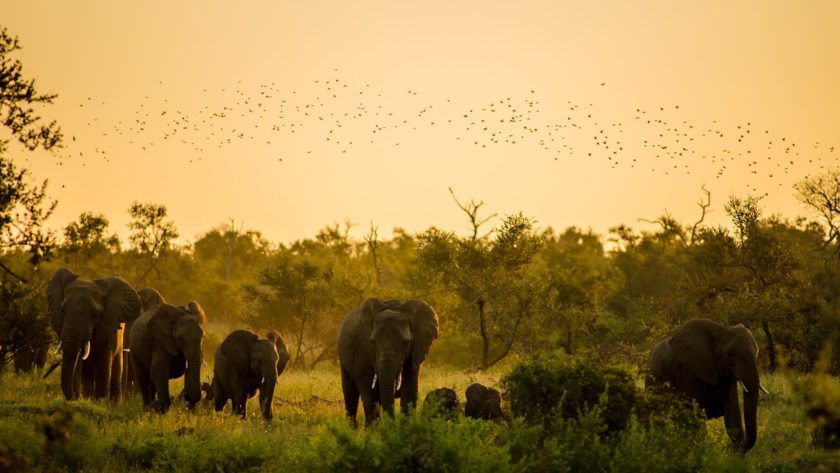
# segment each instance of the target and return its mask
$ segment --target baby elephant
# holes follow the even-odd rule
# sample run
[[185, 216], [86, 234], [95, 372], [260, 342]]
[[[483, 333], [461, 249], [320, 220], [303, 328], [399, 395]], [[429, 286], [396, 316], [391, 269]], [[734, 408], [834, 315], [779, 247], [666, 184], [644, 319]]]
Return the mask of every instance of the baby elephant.
[[505, 417], [501, 409], [501, 394], [497, 389], [490, 388], [478, 383], [474, 383], [466, 389], [466, 395], [465, 416], [470, 418], [490, 420], [501, 419]]
[[286, 343], [277, 331], [268, 332], [267, 339], [260, 339], [256, 333], [246, 330], [237, 330], [229, 334], [215, 352], [214, 376], [212, 383], [212, 396], [216, 411], [221, 411], [229, 399], [233, 401], [233, 411], [245, 418], [247, 400], [255, 395], [258, 388], [260, 393], [259, 398], [260, 409], [265, 420], [270, 421], [273, 416], [273, 398], [277, 377], [281, 374], [290, 358]]
[[443, 387], [429, 392], [426, 397], [424, 403], [424, 410], [429, 409], [434, 409], [433, 415], [440, 415], [445, 418], [452, 419], [457, 418], [460, 403], [456, 392], [452, 389]]

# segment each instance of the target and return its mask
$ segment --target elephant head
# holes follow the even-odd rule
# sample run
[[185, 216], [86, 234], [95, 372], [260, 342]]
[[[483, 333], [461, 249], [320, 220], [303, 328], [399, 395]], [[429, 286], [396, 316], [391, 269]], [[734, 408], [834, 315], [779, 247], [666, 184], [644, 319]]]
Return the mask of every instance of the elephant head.
[[86, 359], [91, 349], [91, 343], [104, 343], [110, 335], [115, 337], [122, 323], [133, 321], [140, 315], [141, 302], [137, 292], [126, 282], [117, 276], [93, 280], [85, 280], [66, 268], [60, 268], [52, 277], [47, 288], [47, 295], [51, 326], [59, 337], [59, 350], [63, 351], [61, 382], [65, 397], [72, 400], [76, 395], [73, 384], [76, 374], [76, 370], [80, 369], [79, 356]]
[[150, 309], [155, 306], [163, 304], [166, 302], [162, 295], [156, 290], [152, 288], [147, 287], [139, 290], [138, 294], [141, 300], [141, 311], [144, 312]]
[[413, 383], [412, 387], [403, 393], [401, 403], [416, 402], [417, 381], [416, 377], [419, 372], [420, 365], [424, 360], [438, 332], [438, 318], [431, 306], [419, 299], [409, 300], [402, 304], [395, 300], [386, 301], [370, 298], [362, 306], [362, 318], [366, 320], [371, 328], [370, 337], [374, 358], [375, 384], [379, 390], [379, 400], [386, 413], [393, 414], [395, 394], [400, 373], [403, 373], [403, 383]]
[[[750, 331], [741, 324], [728, 327], [709, 320], [692, 320], [682, 325], [666, 338], [667, 347], [660, 348], [660, 352], [669, 358], [668, 362], [682, 367], [686, 372], [710, 387], [726, 385], [737, 382], [743, 387], [745, 436], [741, 430], [741, 419], [725, 419], [730, 434], [743, 450], [748, 450], [755, 444], [757, 432], [757, 411], [759, 391], [763, 389], [760, 384], [757, 363], [758, 347]], [[720, 404], [719, 411], [723, 411], [723, 400], [707, 399], [705, 407], [708, 413], [711, 404]], [[678, 389], [691, 390], [680, 385], [682, 381], [673, 377], [669, 380]], [[658, 368], [652, 351], [651, 368], [655, 375]]]
[[277, 367], [277, 376], [281, 375], [290, 360], [290, 353], [288, 349], [288, 346], [285, 340], [279, 332], [272, 330], [267, 335], [268, 339], [275, 343], [276, 349], [279, 356]]
[[248, 395], [252, 394], [254, 390], [259, 389], [259, 404], [264, 419], [268, 421], [273, 418], [273, 398], [278, 375], [281, 370], [278, 366], [281, 357], [277, 351], [276, 336], [280, 334], [276, 332], [269, 333], [270, 339], [261, 339], [253, 332], [246, 330], [235, 330], [222, 342], [221, 351], [224, 356], [231, 364], [234, 369], [248, 380]]
[[148, 322], [148, 330], [154, 340], [173, 360], [170, 364], [169, 378], [175, 378], [184, 375], [184, 393], [186, 401], [192, 406], [201, 399], [201, 382], [200, 373], [203, 362], [203, 344], [206, 326], [206, 317], [200, 305], [192, 300], [188, 305], [178, 307], [168, 304], [160, 304]]

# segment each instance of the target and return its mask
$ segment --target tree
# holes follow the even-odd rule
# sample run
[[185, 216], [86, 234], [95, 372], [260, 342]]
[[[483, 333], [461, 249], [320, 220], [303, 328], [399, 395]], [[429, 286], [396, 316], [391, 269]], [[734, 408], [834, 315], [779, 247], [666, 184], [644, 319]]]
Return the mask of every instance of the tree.
[[840, 167], [823, 174], [809, 177], [798, 183], [794, 187], [801, 202], [821, 217], [827, 228], [826, 246], [834, 245], [836, 253], [840, 257]]
[[[20, 350], [44, 349], [49, 340], [41, 287], [39, 283], [21, 275], [22, 271], [13, 268], [9, 258], [17, 258], [22, 251], [28, 254], [28, 264], [17, 266], [34, 270], [48, 257], [55, 244], [54, 234], [44, 228], [44, 222], [52, 213], [57, 203], [46, 198], [47, 181], [43, 181], [40, 185], [32, 183], [28, 171], [19, 168], [6, 155], [10, 140], [0, 138], [0, 268], [2, 274], [0, 284], [0, 364], [6, 363], [8, 354]], [[20, 48], [18, 38], [9, 34], [5, 28], [0, 27], [0, 119], [10, 135], [30, 151], [40, 147], [49, 151], [61, 146], [62, 134], [55, 121], [43, 126], [32, 105], [52, 103], [55, 95], [38, 93], [34, 80], [23, 77], [21, 61], [8, 57]]]
[[[476, 226], [472, 236], [460, 239], [452, 233], [431, 228], [418, 237], [417, 268], [421, 273], [435, 275], [443, 286], [457, 295], [461, 305], [459, 311], [465, 328], [469, 331], [477, 331], [481, 341], [481, 357], [480, 368], [487, 369], [506, 357], [520, 338], [522, 328], [540, 309], [537, 303], [544, 281], [533, 269], [537, 255], [544, 246], [543, 238], [534, 231], [532, 220], [520, 214], [505, 216], [492, 241], [485, 236], [479, 238]], [[478, 321], [474, 320], [471, 315], [474, 308], [478, 309]], [[470, 218], [474, 223], [482, 220]]]
[[[133, 220], [128, 225], [130, 231], [129, 238], [132, 248], [140, 263], [136, 268], [135, 286], [139, 287], [143, 285], [149, 273], [153, 270], [157, 272], [158, 263], [164, 257], [174, 241], [179, 235], [174, 223], [167, 219], [167, 210], [164, 205], [149, 203], [134, 202], [128, 211]], [[161, 280], [161, 276], [158, 271], [158, 279]]]

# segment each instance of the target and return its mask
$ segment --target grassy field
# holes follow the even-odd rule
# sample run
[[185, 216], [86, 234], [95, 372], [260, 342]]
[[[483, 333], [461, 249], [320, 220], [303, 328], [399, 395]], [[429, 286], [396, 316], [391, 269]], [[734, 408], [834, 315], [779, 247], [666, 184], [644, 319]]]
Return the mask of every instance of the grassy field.
[[[276, 394], [275, 417], [270, 425], [261, 420], [255, 398], [248, 404], [249, 418], [243, 421], [230, 414], [230, 407], [218, 414], [204, 401], [191, 413], [177, 402], [166, 415], [145, 412], [137, 396], [117, 406], [104, 401], [63, 402], [57, 374], [44, 381], [34, 374], [16, 375], [6, 371], [0, 383], [0, 471], [137, 471], [149, 469], [160, 471], [257, 471], [283, 469], [287, 471], [323, 471], [364, 468], [397, 471], [437, 470], [434, 465], [414, 464], [396, 468], [378, 460], [366, 464], [357, 457], [395, 448], [403, 435], [412, 439], [406, 442], [417, 448], [425, 442], [443, 457], [438, 459], [452, 471], [499, 469], [516, 470], [530, 469], [515, 464], [510, 440], [520, 426], [516, 422], [506, 425], [477, 421], [444, 421], [419, 418], [388, 421], [381, 427], [353, 431], [344, 421], [337, 368], [326, 364], [312, 372], [290, 371], [281, 376]], [[794, 387], [801, 378], [765, 375], [763, 383], [773, 394], [763, 396], [760, 406], [758, 444], [744, 456], [730, 449], [721, 420], [709, 421], [704, 445], [698, 447], [711, 452], [705, 470], [789, 472], [802, 471], [833, 471], [840, 464], [834, 454], [812, 446], [810, 428], [805, 419], [803, 402]], [[430, 367], [424, 371], [421, 381], [421, 400], [430, 389], [445, 386], [455, 388], [463, 402], [463, 390], [474, 381], [498, 388], [505, 369], [474, 373]], [[612, 462], [614, 471], [630, 471], [621, 462]], [[180, 392], [181, 381], [172, 381], [173, 392]], [[643, 444], [626, 451], [632, 456], [635, 448], [651, 450]], [[667, 466], [653, 469], [668, 472]], [[425, 457], [414, 452], [409, 457]]]

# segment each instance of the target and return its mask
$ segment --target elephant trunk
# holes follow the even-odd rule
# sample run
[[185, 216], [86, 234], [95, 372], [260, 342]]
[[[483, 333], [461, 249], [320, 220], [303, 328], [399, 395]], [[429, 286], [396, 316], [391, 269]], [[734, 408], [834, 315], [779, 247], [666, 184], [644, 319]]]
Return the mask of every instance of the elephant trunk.
[[276, 371], [273, 367], [263, 372], [263, 380], [259, 387], [259, 402], [261, 411], [263, 416], [266, 421], [270, 421], [273, 416], [273, 398], [277, 380]]
[[379, 387], [380, 401], [383, 411], [389, 415], [393, 415], [394, 411], [395, 393], [396, 383], [400, 365], [398, 357], [385, 355], [379, 357], [376, 367], [377, 382]]
[[745, 367], [736, 367], [736, 377], [743, 383], [744, 389], [743, 395], [745, 434], [745, 438], [740, 447], [744, 451], [751, 449], [755, 444], [757, 436], [757, 412], [759, 392], [761, 388], [756, 365], [754, 361], [751, 363], [747, 363]]
[[76, 390], [75, 384], [76, 370], [80, 368], [79, 357], [83, 356], [82, 351], [82, 345], [87, 346], [82, 335], [69, 329], [63, 329], [60, 341], [60, 346], [62, 350], [61, 375], [61, 383], [63, 394], [67, 400], [75, 399], [79, 394]]
[[184, 377], [184, 383], [185, 399], [192, 408], [201, 398], [201, 382], [200, 373], [202, 364], [202, 360], [200, 350], [196, 352], [190, 353], [185, 357], [187, 362], [187, 368]]

